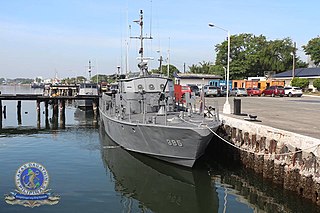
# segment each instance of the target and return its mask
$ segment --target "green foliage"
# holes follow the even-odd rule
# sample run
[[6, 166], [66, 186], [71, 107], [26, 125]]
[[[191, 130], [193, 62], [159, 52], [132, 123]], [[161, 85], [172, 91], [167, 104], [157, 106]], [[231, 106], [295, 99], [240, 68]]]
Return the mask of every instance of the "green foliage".
[[71, 84], [84, 83], [86, 80], [86, 78], [82, 76], [76, 76], [78, 77], [74, 77], [68, 78], [70, 77], [62, 79], [61, 82], [63, 84]]
[[320, 91], [320, 79], [318, 78], [317, 80], [316, 78], [313, 82], [313, 86], [316, 88], [317, 88], [318, 91]]
[[[156, 69], [153, 69], [149, 72], [153, 73], [157, 73], [161, 74], [165, 76], [167, 76], [168, 68], [168, 66], [167, 65], [162, 65], [160, 70], [160, 68]], [[179, 73], [179, 70], [174, 65], [170, 64], [169, 65], [169, 77], [172, 78], [173, 78], [173, 74], [174, 72]]]
[[302, 88], [304, 88], [308, 87], [309, 84], [309, 80], [308, 79], [295, 77], [291, 82], [291, 85], [294, 86]]
[[[263, 76], [264, 71], [276, 71], [276, 73], [292, 69], [293, 63], [291, 52], [295, 51], [292, 40], [289, 37], [281, 40], [268, 41], [265, 36], [262, 35], [256, 36], [252, 34], [240, 34], [238, 35], [232, 35], [230, 39], [230, 79], [242, 79], [251, 76]], [[227, 67], [227, 52], [228, 42], [225, 41], [220, 44], [216, 45], [216, 49], [217, 55], [215, 64]], [[296, 68], [306, 67], [308, 65], [302, 62], [299, 58], [296, 58]]]
[[307, 45], [302, 46], [306, 54], [306, 55], [310, 55], [312, 61], [314, 62], [316, 66], [319, 66], [320, 62], [320, 38], [319, 36], [315, 38], [314, 38], [309, 41]]
[[95, 83], [108, 82], [110, 81], [109, 77], [107, 75], [97, 74], [98, 75], [94, 75], [91, 79], [91, 81]]
[[202, 61], [203, 62], [199, 62], [199, 64], [193, 64], [190, 66], [189, 67], [189, 72], [193, 73], [204, 74], [212, 74], [219, 75], [223, 76], [224, 74], [224, 70], [222, 65], [213, 65], [213, 63], [212, 62], [208, 62]]

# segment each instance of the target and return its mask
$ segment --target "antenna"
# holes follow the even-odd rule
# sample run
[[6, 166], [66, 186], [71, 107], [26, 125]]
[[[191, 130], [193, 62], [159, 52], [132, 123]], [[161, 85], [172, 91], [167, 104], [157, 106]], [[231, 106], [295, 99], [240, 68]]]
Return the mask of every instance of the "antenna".
[[91, 80], [91, 74], [93, 66], [91, 64], [91, 60], [89, 60], [88, 70], [89, 74], [89, 83]]
[[152, 5], [152, 0], [150, 0], [150, 8], [151, 12], [150, 19], [150, 37], [152, 37], [152, 14], [153, 16], [152, 12], [153, 14]]
[[168, 56], [167, 55], [168, 59], [167, 57], [167, 64], [168, 62], [167, 67], [167, 76], [169, 79], [170, 72], [169, 67], [170, 69], [170, 38], [169, 36], [169, 41], [168, 54], [167, 52]]

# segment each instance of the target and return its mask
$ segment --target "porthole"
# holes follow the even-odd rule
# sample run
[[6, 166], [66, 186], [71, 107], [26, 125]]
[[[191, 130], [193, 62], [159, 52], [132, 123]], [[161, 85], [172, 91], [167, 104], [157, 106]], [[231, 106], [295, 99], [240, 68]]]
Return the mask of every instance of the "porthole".
[[150, 90], [154, 90], [155, 88], [156, 87], [152, 84], [149, 84], [149, 88]]
[[138, 87], [139, 90], [143, 90], [144, 89], [142, 84], [139, 84]]
[[164, 88], [164, 84], [160, 84], [160, 89], [163, 90]]

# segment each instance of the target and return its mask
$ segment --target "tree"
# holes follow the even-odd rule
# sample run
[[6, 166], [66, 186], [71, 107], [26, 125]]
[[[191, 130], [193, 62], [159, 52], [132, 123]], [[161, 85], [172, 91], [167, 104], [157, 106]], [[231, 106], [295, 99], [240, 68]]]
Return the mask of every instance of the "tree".
[[201, 73], [201, 67], [199, 65], [191, 64], [193, 65], [189, 66], [189, 71], [192, 73]]
[[304, 89], [308, 87], [309, 83], [309, 80], [305, 78], [300, 78], [296, 77], [292, 79], [291, 84], [293, 86], [299, 87]]
[[317, 88], [318, 91], [320, 91], [320, 79], [318, 78], [317, 80], [316, 78], [313, 82], [313, 86], [316, 88]]
[[[167, 76], [168, 69], [168, 65], [163, 65], [162, 64], [161, 69], [153, 69], [149, 72], [153, 73], [157, 73], [161, 74], [165, 76]], [[173, 73], [177, 72], [175, 73], [177, 73], [181, 72], [174, 66], [175, 65], [169, 64], [169, 78], [173, 78]], [[158, 70], [162, 70], [162, 74], [160, 71]]]
[[[256, 36], [252, 34], [241, 34], [237, 35], [231, 35], [230, 42], [230, 79], [242, 79], [251, 76], [263, 76], [264, 71], [273, 71], [280, 72], [292, 69], [293, 62], [291, 53], [295, 51], [293, 43], [290, 38], [281, 39], [272, 41], [273, 40], [268, 41], [265, 36], [262, 35]], [[220, 44], [216, 45], [216, 49], [217, 55], [215, 64], [227, 67], [227, 52], [228, 42], [224, 41]], [[301, 61], [297, 56], [296, 59], [296, 68], [306, 67], [306, 64]]]
[[95, 83], [108, 82], [109, 82], [109, 79], [107, 75], [100, 74], [96, 74], [98, 75], [95, 75], [91, 77], [91, 81]]
[[314, 38], [309, 41], [307, 45], [302, 46], [306, 54], [306, 55], [310, 55], [311, 59], [317, 67], [320, 63], [320, 38], [319, 36], [315, 38]]
[[[212, 74], [217, 71], [216, 68], [213, 68], [211, 67], [216, 65], [213, 65], [213, 63], [209, 61], [210, 62], [203, 61], [198, 63], [200, 64], [199, 65], [195, 64], [193, 64], [190, 66], [189, 67], [189, 72], [193, 73], [204, 74]], [[222, 66], [217, 66], [219, 67], [223, 70]]]

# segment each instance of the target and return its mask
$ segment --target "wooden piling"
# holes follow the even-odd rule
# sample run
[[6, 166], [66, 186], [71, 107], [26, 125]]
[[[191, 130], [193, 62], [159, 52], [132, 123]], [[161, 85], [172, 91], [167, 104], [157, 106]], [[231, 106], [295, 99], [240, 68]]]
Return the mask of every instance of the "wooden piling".
[[97, 105], [96, 100], [93, 100], [92, 104], [93, 110], [93, 121], [96, 122], [98, 121], [98, 109]]
[[3, 118], [6, 119], [6, 106], [3, 106]]
[[59, 109], [58, 103], [58, 99], [54, 99], [53, 102], [53, 108], [52, 127], [54, 129], [58, 129], [58, 114], [59, 112], [58, 107]]
[[2, 129], [2, 100], [0, 100], [0, 108], [1, 112], [0, 115], [1, 113], [0, 118], [0, 129]]
[[41, 106], [40, 108], [41, 101], [39, 100], [37, 100], [36, 108], [37, 112], [37, 124], [38, 130], [41, 126]]
[[60, 128], [64, 129], [65, 127], [65, 100], [63, 99], [61, 100], [60, 101]]
[[17, 103], [17, 115], [18, 125], [21, 125], [22, 124], [21, 109], [21, 101], [20, 99]]
[[49, 118], [47, 117], [49, 117], [48, 104], [48, 100], [46, 100], [45, 103], [45, 128], [48, 129], [50, 128]]

